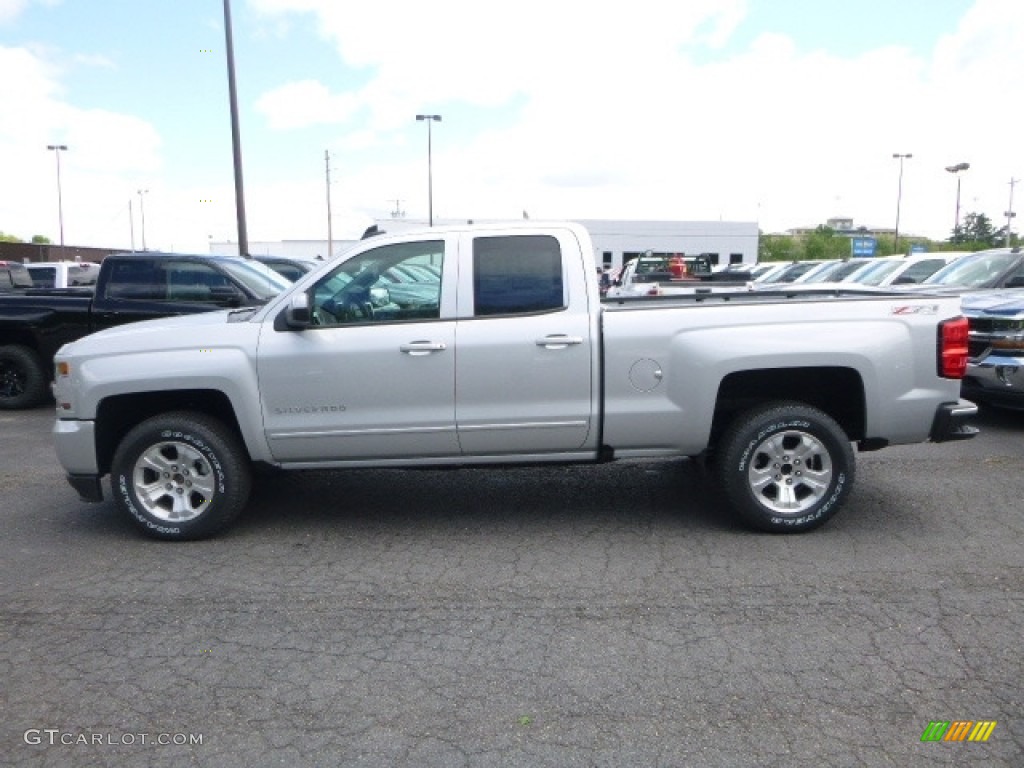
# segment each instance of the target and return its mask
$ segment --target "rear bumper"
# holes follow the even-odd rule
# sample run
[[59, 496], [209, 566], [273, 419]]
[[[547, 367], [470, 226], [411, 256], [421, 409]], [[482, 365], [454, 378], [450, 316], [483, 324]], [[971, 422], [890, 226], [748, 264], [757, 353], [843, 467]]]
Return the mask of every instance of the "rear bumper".
[[962, 399], [954, 403], [943, 403], [937, 408], [930, 433], [930, 439], [935, 443], [971, 439], [980, 431], [966, 422], [978, 414], [978, 407], [972, 402]]

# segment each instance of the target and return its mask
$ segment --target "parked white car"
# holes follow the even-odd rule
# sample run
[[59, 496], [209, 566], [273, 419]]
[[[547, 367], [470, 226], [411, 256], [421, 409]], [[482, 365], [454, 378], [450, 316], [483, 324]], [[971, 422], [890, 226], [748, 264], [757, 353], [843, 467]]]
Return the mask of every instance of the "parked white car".
[[856, 272], [848, 276], [844, 282], [855, 283], [860, 285], [881, 287], [895, 285], [917, 284], [922, 282], [940, 269], [968, 252], [942, 252], [938, 253], [915, 254], [908, 256], [893, 256], [871, 259]]

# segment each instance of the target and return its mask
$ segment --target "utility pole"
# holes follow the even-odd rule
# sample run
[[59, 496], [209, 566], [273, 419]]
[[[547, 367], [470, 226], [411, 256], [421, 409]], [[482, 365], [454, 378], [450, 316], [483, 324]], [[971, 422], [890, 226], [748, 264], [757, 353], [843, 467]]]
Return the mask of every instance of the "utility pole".
[[229, 0], [224, 0], [223, 4], [229, 93], [229, 104], [231, 120], [234, 169], [239, 255], [249, 259], [244, 196], [240, 134], [234, 61], [233, 40]]
[[1015, 185], [1020, 182], [1020, 179], [1014, 179], [1011, 177], [1009, 184], [1010, 187], [1009, 202], [1008, 208], [1005, 214], [1007, 218], [1006, 233], [1006, 247], [1011, 247], [1011, 239], [1012, 221], [1015, 215], [1016, 215], [1013, 210], [1013, 194]]
[[144, 252], [147, 250], [145, 230], [144, 200], [143, 195], [148, 193], [149, 189], [141, 189], [137, 191], [140, 201], [141, 234], [142, 248]]
[[330, 162], [330, 158], [329, 151], [325, 149], [324, 153], [325, 165], [326, 191], [327, 221], [328, 244], [327, 255], [327, 261], [333, 257], [333, 241], [331, 195]]

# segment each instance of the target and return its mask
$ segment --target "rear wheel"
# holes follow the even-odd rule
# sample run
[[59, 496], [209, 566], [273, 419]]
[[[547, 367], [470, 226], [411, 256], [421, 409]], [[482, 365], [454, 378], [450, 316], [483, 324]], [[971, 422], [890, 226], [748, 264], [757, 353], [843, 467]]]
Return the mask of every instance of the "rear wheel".
[[782, 403], [763, 405], [738, 416], [723, 435], [716, 459], [717, 477], [730, 504], [746, 522], [756, 528], [771, 532], [804, 532], [822, 525], [838, 512], [848, 497], [855, 475], [855, 462], [850, 442], [843, 430], [832, 418], [818, 409], [797, 403]]
[[38, 355], [28, 347], [18, 345], [0, 346], [0, 409], [10, 410], [30, 408], [42, 402], [47, 395], [47, 376], [43, 365]]
[[172, 540], [190, 540], [208, 537], [224, 529], [236, 518], [246, 503], [251, 485], [251, 471], [244, 449], [233, 433], [218, 421], [203, 414], [187, 412], [174, 412], [152, 418], [136, 426], [121, 440], [112, 462], [111, 482], [116, 504], [146, 533], [157, 538]]

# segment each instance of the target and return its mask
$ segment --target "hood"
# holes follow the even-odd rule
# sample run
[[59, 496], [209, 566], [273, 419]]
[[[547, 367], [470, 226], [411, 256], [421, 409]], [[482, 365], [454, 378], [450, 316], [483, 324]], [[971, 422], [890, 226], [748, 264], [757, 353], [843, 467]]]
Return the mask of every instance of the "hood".
[[962, 308], [964, 313], [970, 315], [977, 315], [1010, 317], [1024, 314], [1024, 290], [1003, 290], [983, 291], [965, 295], [962, 301]]
[[246, 321], [261, 307], [253, 308], [215, 311], [169, 317], [130, 323], [92, 333], [62, 347], [58, 354], [77, 354], [118, 353], [182, 347], [202, 346], [214, 338], [225, 338], [232, 335], [226, 329], [232, 326], [237, 327], [249, 325]]

